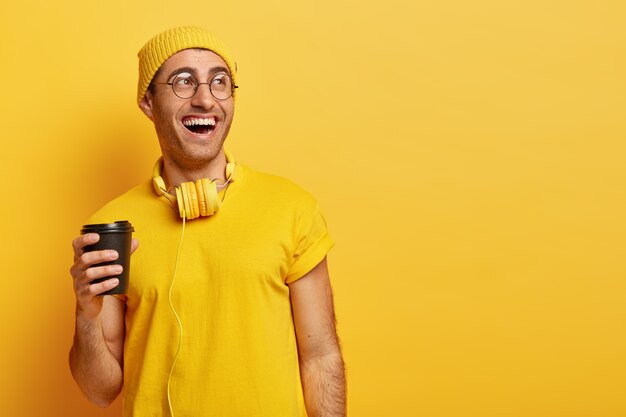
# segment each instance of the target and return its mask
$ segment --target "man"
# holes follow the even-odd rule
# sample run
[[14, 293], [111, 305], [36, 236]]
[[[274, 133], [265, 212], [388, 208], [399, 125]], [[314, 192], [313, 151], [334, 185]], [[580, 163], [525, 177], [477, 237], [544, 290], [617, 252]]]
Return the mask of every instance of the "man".
[[343, 362], [337, 339], [326, 255], [332, 244], [315, 199], [287, 180], [256, 172], [235, 162], [223, 147], [233, 118], [236, 66], [226, 46], [211, 33], [196, 27], [179, 27], [163, 32], [149, 41], [139, 53], [138, 106], [154, 124], [162, 152], [152, 180], [134, 188], [106, 205], [91, 218], [90, 223], [110, 223], [124, 218], [135, 227], [128, 294], [120, 296], [99, 296], [119, 283], [114, 277], [92, 285], [92, 280], [119, 275], [121, 266], [93, 266], [118, 257], [112, 250], [85, 252], [84, 247], [100, 239], [95, 233], [82, 235], [73, 241], [74, 261], [71, 271], [77, 303], [75, 340], [70, 353], [70, 368], [77, 383], [90, 400], [106, 408], [123, 389], [124, 416], [218, 417], [345, 416], [345, 380]]

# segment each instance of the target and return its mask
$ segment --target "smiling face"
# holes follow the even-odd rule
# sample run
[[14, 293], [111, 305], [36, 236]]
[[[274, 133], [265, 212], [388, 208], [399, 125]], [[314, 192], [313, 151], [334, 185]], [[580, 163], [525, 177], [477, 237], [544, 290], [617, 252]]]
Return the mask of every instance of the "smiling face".
[[153, 81], [153, 87], [149, 89], [140, 104], [142, 111], [153, 121], [165, 162], [176, 165], [182, 170], [196, 171], [215, 164], [218, 157], [223, 158], [222, 146], [228, 134], [234, 114], [234, 104], [232, 96], [225, 100], [218, 100], [212, 95], [208, 84], [200, 84], [194, 96], [185, 100], [176, 96], [171, 86], [163, 83], [172, 82], [178, 75], [178, 80], [183, 80], [191, 74], [199, 83], [209, 83], [217, 74], [229, 74], [228, 67], [219, 55], [205, 49], [186, 49], [173, 55], [162, 64]]

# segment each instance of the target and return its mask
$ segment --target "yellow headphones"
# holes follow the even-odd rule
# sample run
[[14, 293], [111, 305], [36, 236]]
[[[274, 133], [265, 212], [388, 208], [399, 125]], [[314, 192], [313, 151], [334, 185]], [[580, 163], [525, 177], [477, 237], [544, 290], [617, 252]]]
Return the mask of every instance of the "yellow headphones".
[[[152, 183], [155, 191], [159, 196], [164, 196], [173, 206], [177, 205], [179, 212], [181, 218], [191, 220], [203, 216], [211, 216], [220, 208], [221, 202], [218, 196], [217, 186], [214, 180], [203, 178], [193, 182], [186, 182], [174, 187], [176, 195], [175, 196], [168, 193], [164, 180], [161, 176], [163, 168], [163, 159], [159, 158], [155, 164], [153, 171]], [[226, 184], [235, 180], [236, 163], [229, 152], [225, 151], [227, 163], [226, 168]]]

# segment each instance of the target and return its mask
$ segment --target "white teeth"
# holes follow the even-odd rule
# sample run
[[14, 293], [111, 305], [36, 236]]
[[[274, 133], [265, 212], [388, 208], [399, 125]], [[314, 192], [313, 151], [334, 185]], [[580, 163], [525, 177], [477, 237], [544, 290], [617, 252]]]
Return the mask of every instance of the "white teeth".
[[186, 126], [205, 125], [203, 126], [214, 126], [216, 125], [216, 121], [214, 117], [210, 117], [212, 118], [188, 118], [183, 121], [183, 124]]

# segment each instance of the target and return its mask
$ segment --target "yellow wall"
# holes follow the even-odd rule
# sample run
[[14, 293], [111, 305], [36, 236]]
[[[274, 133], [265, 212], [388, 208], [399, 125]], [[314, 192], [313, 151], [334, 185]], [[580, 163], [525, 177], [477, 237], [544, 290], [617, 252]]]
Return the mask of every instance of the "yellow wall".
[[349, 373], [349, 407], [351, 416], [506, 417], [626, 416], [626, 340], [625, 219], [626, 7], [624, 1], [498, 0], [277, 1], [185, 2], [108, 0], [99, 2], [25, 0], [0, 4], [2, 146], [0, 172], [5, 188], [2, 203], [2, 267], [0, 409], [5, 416], [119, 416], [120, 402], [101, 412], [83, 399], [67, 371], [66, 358], [73, 331], [73, 297], [68, 271], [71, 261], [70, 242], [87, 216], [107, 200], [146, 178], [159, 151], [150, 125], [135, 106], [136, 52], [146, 39], [162, 29], [179, 24], [201, 24], [221, 33], [238, 55], [240, 85], [235, 123], [228, 143], [238, 159], [248, 165], [291, 178], [314, 193], [321, 202], [337, 244], [330, 257], [340, 331]]

